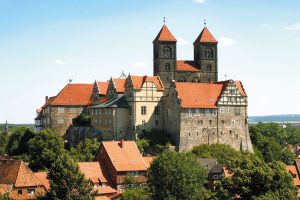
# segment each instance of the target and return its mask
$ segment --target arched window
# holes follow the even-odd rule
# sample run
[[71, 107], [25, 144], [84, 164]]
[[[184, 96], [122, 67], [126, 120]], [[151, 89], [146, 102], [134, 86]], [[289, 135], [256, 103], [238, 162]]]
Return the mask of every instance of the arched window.
[[214, 57], [214, 53], [212, 49], [210, 48], [206, 48], [204, 52], [205, 53], [205, 57], [208, 59], [213, 59]]
[[206, 68], [207, 71], [212, 71], [212, 67], [209, 63]]
[[166, 71], [170, 71], [171, 67], [170, 68], [170, 63], [166, 63], [165, 65], [165, 69]]
[[163, 49], [163, 56], [166, 58], [171, 58], [171, 52], [172, 54], [171, 49], [171, 48], [167, 46], [166, 45]]

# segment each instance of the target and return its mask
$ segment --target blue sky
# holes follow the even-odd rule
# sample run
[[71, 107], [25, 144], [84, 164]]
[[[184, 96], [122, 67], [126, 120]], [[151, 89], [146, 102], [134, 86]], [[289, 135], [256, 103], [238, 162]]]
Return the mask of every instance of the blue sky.
[[142, 75], [152, 75], [152, 42], [163, 24], [162, 19], [166, 17], [167, 25], [178, 41], [177, 54], [178, 59], [193, 59], [193, 48], [192, 43], [203, 28], [203, 20], [206, 19], [208, 28], [219, 41], [219, 79], [223, 81], [226, 73], [228, 78], [241, 80], [249, 97], [249, 115], [291, 114], [300, 114], [300, 61], [300, 1], [290, 0], [142, 0], [30, 0], [23, 1], [16, 0], [0, 0], [0, 123], [7, 120], [12, 123], [32, 123], [35, 116], [35, 109], [44, 104], [44, 95], [55, 96], [71, 78], [76, 82], [84, 82], [91, 83], [96, 79], [100, 81], [119, 76], [123, 70], [127, 73]]

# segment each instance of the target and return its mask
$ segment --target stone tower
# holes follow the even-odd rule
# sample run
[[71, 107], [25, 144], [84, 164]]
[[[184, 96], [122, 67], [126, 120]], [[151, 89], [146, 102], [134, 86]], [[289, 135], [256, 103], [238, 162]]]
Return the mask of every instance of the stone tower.
[[153, 54], [154, 68], [154, 76], [159, 76], [164, 85], [164, 86], [167, 92], [169, 87], [171, 79], [172, 80], [174, 80], [175, 76], [176, 66], [176, 42], [177, 42], [175, 38], [169, 30], [166, 25], [163, 25], [163, 26], [153, 42], [153, 50], [154, 56]]
[[218, 73], [217, 52], [217, 46], [218, 42], [217, 41], [206, 27], [204, 27], [204, 28], [193, 44], [194, 44], [194, 60], [203, 73], [201, 73], [201, 82], [212, 82], [210, 81], [217, 82], [218, 80]]

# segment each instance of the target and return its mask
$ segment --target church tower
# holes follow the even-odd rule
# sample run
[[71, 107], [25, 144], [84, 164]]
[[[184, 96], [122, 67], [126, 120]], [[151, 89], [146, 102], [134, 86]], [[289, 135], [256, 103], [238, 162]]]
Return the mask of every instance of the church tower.
[[159, 76], [164, 85], [164, 86], [167, 92], [169, 87], [171, 79], [172, 80], [174, 80], [175, 76], [176, 66], [176, 42], [177, 42], [175, 38], [169, 30], [166, 25], [163, 25], [163, 26], [153, 42], [153, 57], [154, 65], [153, 63], [154, 71], [154, 76]]
[[218, 41], [216, 40], [210, 32], [207, 27], [204, 27], [204, 28], [193, 44], [194, 44], [194, 60], [199, 68], [201, 69], [201, 82], [212, 82], [210, 81], [216, 82], [218, 81], [218, 77], [217, 48]]

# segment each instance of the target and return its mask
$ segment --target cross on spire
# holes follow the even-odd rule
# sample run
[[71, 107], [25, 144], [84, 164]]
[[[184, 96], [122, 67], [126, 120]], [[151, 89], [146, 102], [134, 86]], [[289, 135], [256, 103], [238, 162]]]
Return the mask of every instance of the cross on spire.
[[204, 26], [206, 26], [206, 19], [204, 19]]
[[163, 22], [165, 25], [166, 19], [166, 17], [163, 17]]

